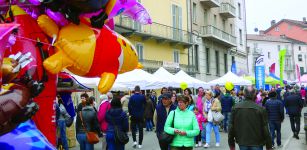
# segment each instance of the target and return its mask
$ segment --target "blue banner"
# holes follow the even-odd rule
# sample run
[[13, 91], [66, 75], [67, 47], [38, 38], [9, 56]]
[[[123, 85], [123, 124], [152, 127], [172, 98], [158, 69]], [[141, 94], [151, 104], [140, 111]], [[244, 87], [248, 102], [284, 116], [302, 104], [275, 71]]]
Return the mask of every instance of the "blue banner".
[[264, 55], [259, 56], [256, 60], [255, 65], [255, 79], [256, 87], [258, 90], [263, 89], [265, 89], [265, 68], [264, 59]]
[[232, 61], [231, 71], [232, 73], [237, 74], [237, 70], [235, 60], [233, 63]]

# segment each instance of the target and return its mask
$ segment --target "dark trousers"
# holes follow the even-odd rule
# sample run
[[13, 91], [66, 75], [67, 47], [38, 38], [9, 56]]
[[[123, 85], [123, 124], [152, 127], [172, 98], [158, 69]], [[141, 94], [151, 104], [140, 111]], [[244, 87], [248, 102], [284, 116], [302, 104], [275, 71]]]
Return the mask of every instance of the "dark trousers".
[[159, 137], [161, 133], [158, 133], [157, 131], [157, 136], [159, 143], [160, 149], [163, 150], [169, 150], [169, 145], [164, 143], [161, 143], [159, 139]]
[[228, 132], [228, 127], [231, 114], [231, 112], [223, 112], [224, 117], [225, 117], [223, 121], [223, 127], [225, 132]]
[[171, 150], [193, 150], [193, 147], [175, 147], [171, 146]]
[[290, 116], [290, 118], [291, 128], [294, 134], [299, 134], [300, 130], [300, 116]]
[[200, 129], [199, 135], [196, 136], [195, 141], [196, 139], [196, 144], [198, 144], [198, 142], [201, 142], [201, 137], [202, 131]]
[[281, 122], [279, 121], [269, 121], [270, 132], [273, 146], [275, 143], [274, 141], [275, 137], [275, 130], [277, 134], [276, 139], [277, 137], [277, 144], [278, 146], [281, 145]]
[[139, 142], [138, 140], [139, 145], [142, 145], [143, 137], [143, 122], [142, 118], [135, 118], [131, 117], [131, 128], [133, 140], [135, 143], [136, 139], [136, 131], [138, 128], [139, 134]]

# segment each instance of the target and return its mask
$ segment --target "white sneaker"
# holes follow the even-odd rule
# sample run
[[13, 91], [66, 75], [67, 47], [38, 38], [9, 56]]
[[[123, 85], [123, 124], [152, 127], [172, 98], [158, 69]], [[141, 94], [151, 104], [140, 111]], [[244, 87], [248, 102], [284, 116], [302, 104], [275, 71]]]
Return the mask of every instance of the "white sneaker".
[[141, 149], [142, 147], [142, 145], [138, 145], [138, 148]]
[[216, 143], [216, 147], [219, 147], [220, 145], [220, 143]]
[[197, 144], [195, 144], [195, 148], [199, 147], [199, 145]]
[[136, 148], [137, 144], [137, 142], [133, 142], [133, 146], [132, 147]]
[[200, 147], [202, 146], [202, 142], [200, 140], [198, 143], [199, 148]]
[[202, 147], [207, 148], [211, 146], [207, 143]]

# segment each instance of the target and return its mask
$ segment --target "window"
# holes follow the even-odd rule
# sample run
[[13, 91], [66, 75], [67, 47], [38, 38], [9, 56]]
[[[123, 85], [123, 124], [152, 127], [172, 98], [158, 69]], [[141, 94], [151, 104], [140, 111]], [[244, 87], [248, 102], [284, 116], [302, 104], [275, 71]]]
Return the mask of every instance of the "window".
[[179, 63], [179, 51], [178, 50], [174, 50], [173, 55], [174, 61], [175, 63]]
[[219, 53], [216, 49], [215, 53], [216, 67], [216, 75], [219, 76], [220, 74], [220, 70], [219, 66], [220, 68], [219, 59]]
[[241, 18], [241, 5], [242, 4], [238, 3], [238, 16], [240, 20]]
[[299, 51], [301, 51], [301, 46], [297, 47], [299, 48]]
[[240, 42], [241, 46], [243, 43], [242, 31], [243, 30], [239, 29]]
[[214, 15], [214, 25], [216, 28], [217, 24], [217, 17], [218, 16]]
[[233, 26], [234, 25], [230, 24], [230, 33], [233, 34]]
[[182, 29], [182, 8], [176, 5], [172, 5], [172, 16], [173, 32], [173, 38], [177, 40], [181, 40], [182, 38], [182, 33], [180, 29]]
[[290, 46], [286, 45], [285, 44], [285, 48], [287, 51], [287, 53], [289, 49], [287, 48]]
[[193, 3], [193, 17], [192, 15], [193, 19], [192, 17], [193, 23], [196, 23], [197, 19], [196, 12], [197, 14], [196, 5], [197, 7], [196, 3]]
[[257, 49], [258, 47], [258, 43], [253, 43], [254, 47], [254, 49]]
[[300, 74], [303, 75], [304, 73], [304, 67], [300, 67]]
[[235, 57], [234, 56], [230, 57], [233, 59], [231, 59], [233, 64], [235, 61]]
[[208, 15], [207, 10], [204, 10], [204, 22], [207, 23], [208, 21]]
[[279, 27], [275, 27], [275, 31], [278, 32], [279, 32]]
[[194, 64], [193, 64], [198, 72], [198, 45], [195, 45], [194, 48], [194, 57], [193, 55], [194, 60]]
[[223, 19], [222, 24], [223, 22], [223, 31], [226, 31], [226, 20]]
[[143, 45], [138, 43], [137, 45], [136, 43], [136, 49], [138, 54], [138, 58], [139, 60], [143, 60]]
[[271, 56], [269, 51], [268, 54], [268, 59], [271, 59]]
[[280, 51], [280, 47], [281, 49], [280, 45], [277, 45], [277, 50]]
[[210, 49], [208, 48], [206, 48], [206, 73], [208, 73], [209, 75], [210, 71]]
[[224, 54], [224, 68], [226, 74], [228, 71], [228, 59], [227, 54]]
[[302, 61], [302, 54], [298, 54], [298, 61]]

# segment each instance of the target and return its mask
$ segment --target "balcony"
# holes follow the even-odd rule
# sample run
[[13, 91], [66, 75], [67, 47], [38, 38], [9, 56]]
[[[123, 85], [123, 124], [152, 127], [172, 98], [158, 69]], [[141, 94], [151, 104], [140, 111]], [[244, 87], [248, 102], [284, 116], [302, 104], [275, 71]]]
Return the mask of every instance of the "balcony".
[[175, 45], [179, 45], [183, 46], [187, 48], [191, 46], [192, 46], [191, 33], [180, 29], [153, 22], [151, 25], [141, 25], [140, 23], [136, 22], [131, 19], [127, 17], [121, 16], [115, 18], [115, 31], [123, 35], [123, 36], [127, 36], [136, 35], [141, 37], [143, 41], [150, 40], [148, 39], [153, 39], [157, 41], [157, 43], [168, 43], [173, 46]]
[[228, 3], [221, 3], [220, 10], [220, 15], [226, 18], [235, 18], [236, 14], [235, 16], [236, 12], [236, 8], [230, 4]]
[[257, 48], [253, 48], [253, 52], [251, 53], [255, 56], [258, 56], [262, 54], [262, 49]]
[[209, 26], [203, 26], [201, 29], [201, 35], [205, 38], [215, 41], [224, 45], [228, 47], [232, 47], [236, 46], [236, 37], [221, 30], [211, 25], [207, 25]]
[[179, 68], [169, 67], [167, 67], [163, 65], [163, 61], [151, 60], [143, 59], [138, 61], [144, 66], [144, 70], [145, 70], [151, 73], [154, 73], [158, 68], [163, 67], [169, 71], [171, 73], [176, 73], [181, 70], [185, 71], [187, 73], [192, 76], [196, 76], [194, 75], [198, 72], [195, 66], [193, 66], [185, 64], [179, 64]]
[[203, 6], [203, 7], [207, 8], [220, 7], [220, 0], [200, 0], [200, 2]]

